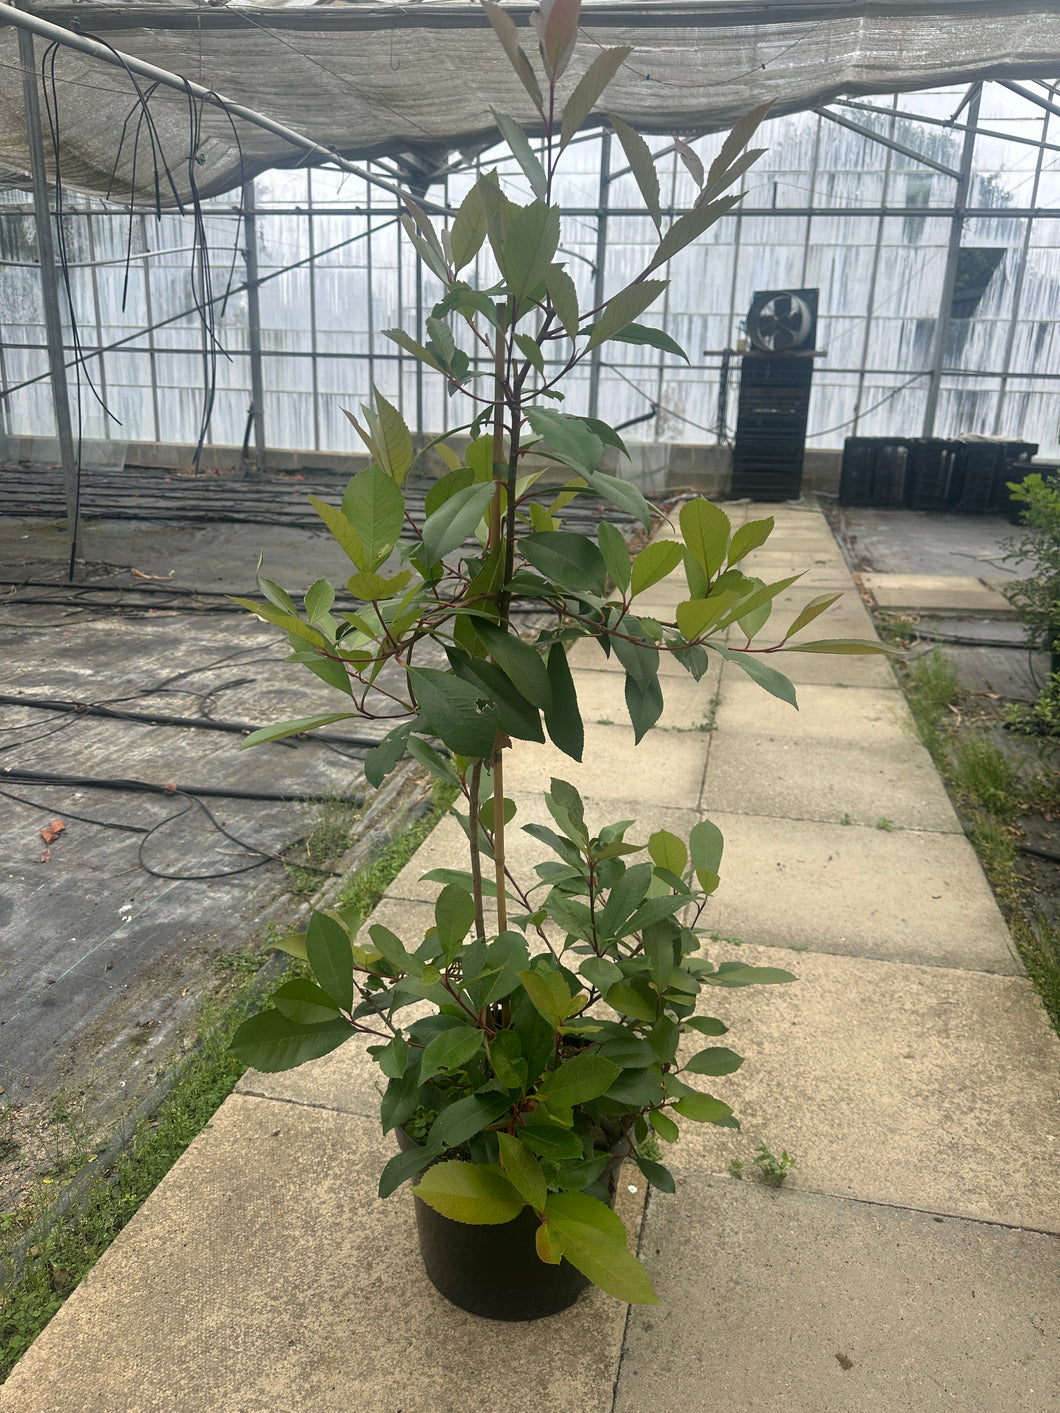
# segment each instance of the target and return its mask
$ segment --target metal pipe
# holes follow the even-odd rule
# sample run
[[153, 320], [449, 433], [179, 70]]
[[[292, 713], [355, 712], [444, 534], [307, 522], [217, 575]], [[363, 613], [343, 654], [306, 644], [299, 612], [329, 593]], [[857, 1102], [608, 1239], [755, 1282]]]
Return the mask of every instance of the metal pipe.
[[931, 379], [928, 388], [922, 434], [925, 438], [933, 436], [943, 368], [944, 353], [951, 316], [951, 309], [956, 280], [957, 267], [967, 212], [966, 205], [972, 177], [972, 164], [981, 96], [982, 84], [976, 84], [969, 105], [969, 118], [962, 151], [960, 172], [951, 222], [947, 256], [935, 333], [935, 343]]
[[[597, 225], [594, 271], [593, 307], [599, 309], [604, 301], [604, 284], [607, 247], [608, 203], [610, 184], [610, 167], [611, 133], [605, 130], [601, 139], [598, 199], [596, 215]], [[592, 418], [598, 417], [599, 390], [602, 356], [602, 347], [598, 344], [591, 352], [588, 403], [588, 415]]]
[[955, 180], [959, 180], [960, 173], [946, 165], [924, 155], [902, 143], [875, 132], [871, 129], [830, 112], [825, 108], [819, 107], [812, 110], [820, 116], [863, 137], [893, 150], [919, 163], [935, 170]]
[[[403, 201], [405, 194], [399, 187], [385, 181], [366, 169], [341, 157], [331, 149], [257, 111], [228, 99], [214, 91], [181, 76], [120, 51], [112, 50], [92, 39], [19, 10], [0, 0], [0, 23], [7, 22], [17, 27], [20, 35], [28, 32], [73, 49], [114, 67], [126, 68], [164, 87], [172, 89], [186, 97], [191, 96], [281, 138], [291, 145], [317, 157], [320, 162], [334, 165], [390, 192]], [[443, 208], [421, 199], [420, 207], [433, 214], [447, 214]]]
[[255, 193], [253, 180], [244, 185], [246, 286], [248, 299], [248, 346], [251, 376], [251, 409], [250, 418], [253, 428], [256, 466], [259, 471], [265, 467], [266, 445], [264, 415], [264, 387], [260, 322], [257, 231]]
[[79, 498], [80, 468], [74, 445], [63, 346], [63, 334], [51, 223], [33, 40], [28, 30], [20, 28], [18, 35], [20, 58], [22, 65], [26, 128], [29, 151], [49, 367], [53, 406], [64, 476], [65, 498], [70, 546], [71, 573], [74, 560], [83, 558]]

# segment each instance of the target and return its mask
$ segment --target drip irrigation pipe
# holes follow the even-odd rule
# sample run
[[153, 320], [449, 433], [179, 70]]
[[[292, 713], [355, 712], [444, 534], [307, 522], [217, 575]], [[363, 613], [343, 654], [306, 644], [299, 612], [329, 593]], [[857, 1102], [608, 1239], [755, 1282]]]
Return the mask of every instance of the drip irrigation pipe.
[[1051, 862], [1060, 864], [1060, 853], [1024, 843], [1019, 843], [1016, 847], [1019, 852]]
[[[72, 701], [41, 699], [0, 694], [0, 704], [21, 706], [30, 708], [82, 715], [97, 716], [140, 723], [222, 731], [243, 735], [248, 734], [260, 728], [251, 724], [221, 721], [206, 717], [184, 717], [152, 713], [141, 713], [118, 710], [109, 707]], [[372, 748], [380, 744], [380, 738], [331, 735], [324, 737], [307, 733], [297, 739], [322, 741], [327, 744], [338, 744]], [[276, 743], [296, 748], [296, 741], [284, 740]]]
[[366, 798], [363, 794], [345, 795], [326, 792], [315, 793], [291, 792], [249, 791], [233, 788], [163, 785], [129, 779], [84, 777], [23, 770], [13, 767], [1, 767], [0, 777], [9, 784], [48, 785], [174, 796], [205, 797], [267, 802], [317, 803], [331, 801], [362, 807]]

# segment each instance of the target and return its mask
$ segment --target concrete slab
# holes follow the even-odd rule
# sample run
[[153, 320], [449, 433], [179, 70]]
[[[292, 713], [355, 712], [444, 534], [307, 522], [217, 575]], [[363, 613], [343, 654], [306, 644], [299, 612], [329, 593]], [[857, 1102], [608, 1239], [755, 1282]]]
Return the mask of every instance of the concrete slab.
[[[761, 690], [738, 671], [726, 674], [715, 718], [718, 741], [731, 731], [749, 730], [777, 739], [860, 743], [864, 745], [893, 745], [916, 740], [912, 717], [903, 697], [890, 690], [874, 688], [844, 688], [823, 684], [802, 684], [797, 691], [799, 710]], [[785, 665], [804, 655], [788, 655], [781, 660]]]
[[[664, 711], [653, 731], [679, 730], [697, 730], [710, 718], [712, 698], [719, 687], [722, 658], [712, 653], [710, 669], [698, 682], [682, 669], [681, 676], [666, 674], [663, 684]], [[628, 725], [629, 717], [624, 698], [624, 675], [612, 672], [580, 671], [576, 679], [576, 690], [584, 721], [599, 725]]]
[[1003, 617], [1013, 617], [1016, 611], [998, 591], [972, 576], [889, 574], [865, 572], [860, 577], [880, 608], [892, 610], [955, 611]]
[[394, 1150], [374, 1119], [233, 1095], [79, 1287], [0, 1390], [3, 1413], [85, 1413], [86, 1409], [119, 1409], [126, 1413], [264, 1413], [296, 1408], [333, 1413], [484, 1413], [495, 1408], [502, 1370], [505, 1406], [519, 1413], [551, 1407], [609, 1413], [627, 1307], [592, 1288], [566, 1313], [528, 1325], [487, 1322], [457, 1310], [434, 1291], [422, 1270], [415, 1237], [412, 1199], [399, 1193], [384, 1203], [375, 1196], [379, 1170]]
[[942, 967], [959, 967], [1001, 974], [1020, 974], [1008, 932], [970, 843], [954, 834], [898, 831], [710, 811], [726, 840], [720, 887], [712, 899], [704, 922], [721, 936], [778, 946], [810, 947], [819, 951]]
[[962, 834], [962, 828], [926, 749], [917, 742], [859, 744], [851, 741], [832, 743], [817, 739], [773, 738], [749, 731], [730, 730], [713, 741], [700, 806], [709, 810], [868, 826]]
[[505, 789], [514, 792], [534, 792], [547, 788], [552, 776], [574, 783], [584, 797], [602, 801], [636, 799], [653, 800], [658, 805], [687, 807], [697, 798], [706, 762], [709, 739], [706, 733], [649, 733], [633, 752], [633, 732], [630, 726], [601, 726], [590, 723], [585, 726], [585, 748], [583, 764], [576, 763], [553, 746], [521, 741], [505, 767]]
[[[731, 1105], [743, 1125], [740, 1132], [687, 1123], [665, 1159], [678, 1173], [725, 1173], [735, 1157], [750, 1171], [756, 1146], [763, 1141], [778, 1155], [785, 1148], [799, 1160], [787, 1183], [794, 1188], [1060, 1233], [1060, 1187], [1055, 1180], [1060, 1153], [1060, 1044], [1031, 985], [1026, 979], [771, 948], [706, 944], [710, 958], [781, 967], [799, 977], [795, 984], [711, 991], [700, 1005], [731, 1028], [724, 1041], [747, 1059], [737, 1073], [701, 1084]], [[689, 1055], [706, 1043], [694, 1035], [686, 1043]]]
[[[625, 669], [614, 654], [607, 656], [595, 641], [583, 639], [575, 643], [568, 652], [568, 660], [573, 673], [589, 671], [614, 673], [624, 678]], [[691, 679], [687, 670], [672, 653], [660, 653], [659, 676]], [[668, 608], [668, 605], [644, 605], [645, 614], [657, 616], [659, 612]]]
[[[873, 687], [898, 692], [898, 684], [888, 656], [883, 654], [859, 655], [835, 654], [814, 654], [798, 652], [780, 652], [771, 659], [771, 665], [775, 666], [795, 684], [829, 685], [839, 687]], [[821, 636], [843, 636], [839, 633], [822, 631]]]
[[772, 1192], [734, 1180], [688, 1179], [676, 1198], [652, 1196], [642, 1246], [656, 1279], [666, 1314], [648, 1308], [631, 1312], [614, 1413], [664, 1408], [670, 1413], [705, 1413], [706, 1409], [763, 1410], [785, 1407], [796, 1413], [918, 1413], [943, 1407], [973, 1413], [1037, 1413], [1060, 1404], [1060, 1350], [1055, 1319], [1057, 1264], [1056, 1240], [1042, 1235], [825, 1198]]

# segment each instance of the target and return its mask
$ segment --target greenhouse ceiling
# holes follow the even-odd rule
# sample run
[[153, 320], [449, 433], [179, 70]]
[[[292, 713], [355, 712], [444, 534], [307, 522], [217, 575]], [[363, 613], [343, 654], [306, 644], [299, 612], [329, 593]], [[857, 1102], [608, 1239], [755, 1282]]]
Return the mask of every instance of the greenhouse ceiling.
[[[492, 34], [483, 7], [451, 0], [382, 4], [338, 3], [216, 4], [57, 3], [41, 0], [17, 9], [0, 2], [0, 185], [27, 186], [29, 170], [17, 28], [36, 18], [36, 62], [66, 188], [173, 205], [189, 196], [188, 143], [192, 133], [199, 196], [228, 191], [258, 171], [288, 165], [400, 155], [425, 186], [447, 152], [479, 150], [496, 135], [489, 105], [499, 103], [532, 132], [535, 114]], [[827, 4], [798, 0], [671, 3], [666, 0], [585, 0], [580, 26], [589, 40], [567, 74], [572, 86], [597, 47], [630, 44], [636, 49], [609, 91], [609, 109], [646, 133], [708, 133], [767, 101], [776, 115], [810, 108], [838, 97], [914, 90], [977, 78], [1051, 78], [1060, 67], [1060, 7], [1052, 0], [886, 0]], [[183, 92], [134, 75], [110, 50], [187, 79]], [[173, 182], [156, 189], [154, 156], [163, 154]], [[520, 28], [526, 28], [533, 6], [505, 6]], [[137, 109], [141, 97], [149, 100], [150, 124]]]

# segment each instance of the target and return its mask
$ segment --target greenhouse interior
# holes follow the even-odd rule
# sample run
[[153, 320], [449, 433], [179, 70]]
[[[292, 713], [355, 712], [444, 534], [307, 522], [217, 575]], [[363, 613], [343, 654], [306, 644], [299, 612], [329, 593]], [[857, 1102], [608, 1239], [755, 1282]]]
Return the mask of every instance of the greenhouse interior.
[[[421, 263], [401, 221], [405, 192], [445, 224], [483, 170], [496, 170], [513, 199], [528, 199], [527, 179], [491, 124], [491, 109], [504, 104], [534, 137], [526, 95], [483, 46], [492, 39], [480, 8], [454, 4], [243, 7], [42, 3], [36, 35], [5, 5], [4, 137], [0, 139], [0, 445], [7, 466], [63, 463], [54, 399], [65, 400], [79, 484], [116, 467], [155, 466], [214, 471], [335, 466], [364, 450], [346, 415], [383, 392], [422, 440], [448, 430], [452, 410], [440, 380], [384, 332], [424, 329], [443, 287]], [[684, 353], [629, 343], [598, 350], [568, 375], [566, 410], [620, 428], [631, 452], [624, 469], [651, 491], [688, 483], [727, 493], [740, 415], [741, 363], [756, 351], [757, 314], [794, 293], [804, 320], [798, 338], [804, 436], [795, 435], [807, 486], [836, 494], [846, 439], [996, 438], [1040, 459], [1060, 456], [1060, 350], [1054, 311], [1060, 294], [1060, 130], [1058, 19], [1052, 8], [1003, 4], [892, 6], [589, 4], [581, 24], [595, 44], [633, 43], [639, 56], [607, 97], [617, 114], [648, 133], [667, 214], [694, 204], [696, 163], [711, 164], [733, 119], [762, 103], [774, 104], [754, 141], [768, 150], [741, 177], [738, 202], [668, 269], [666, 294], [646, 318]], [[567, 215], [560, 252], [582, 307], [598, 306], [637, 275], [653, 230], [621, 145], [599, 113], [569, 145], [557, 195]], [[54, 293], [61, 330], [49, 338], [39, 253], [40, 200], [31, 196], [21, 63], [33, 52], [39, 73], [38, 133], [56, 225]], [[70, 46], [98, 34], [106, 45], [185, 77], [189, 91], [146, 78]], [[777, 495], [799, 494], [799, 475], [778, 483]]]

